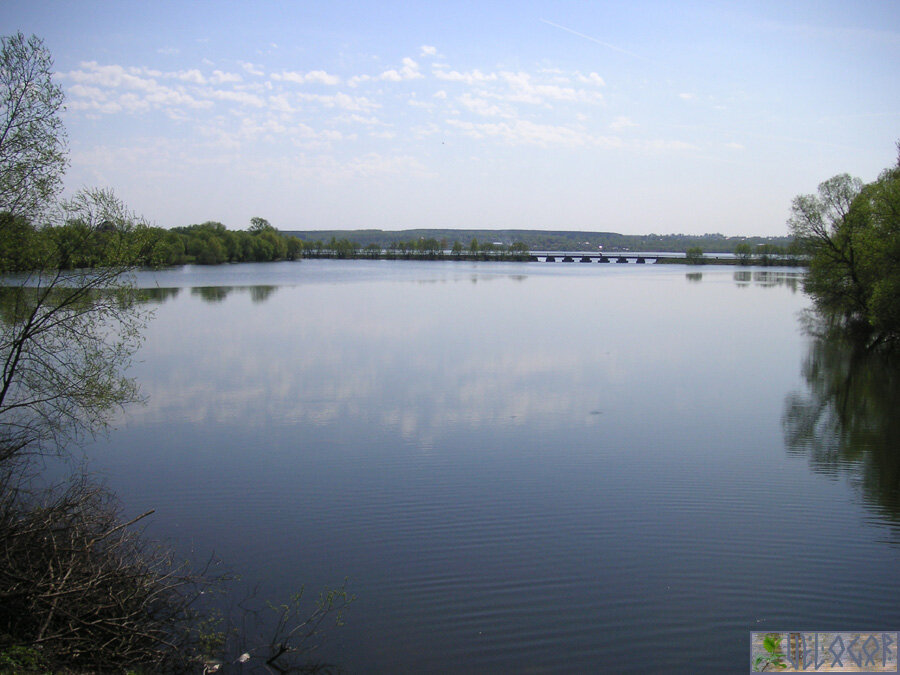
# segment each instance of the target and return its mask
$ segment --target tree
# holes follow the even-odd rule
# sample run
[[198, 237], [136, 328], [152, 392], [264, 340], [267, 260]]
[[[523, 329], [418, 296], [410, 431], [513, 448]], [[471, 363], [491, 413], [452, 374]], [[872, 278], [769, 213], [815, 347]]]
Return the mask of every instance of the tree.
[[510, 254], [517, 260], [526, 260], [530, 254], [530, 251], [527, 245], [523, 242], [516, 241], [510, 246]]
[[[30, 485], [26, 461], [32, 453], [63, 452], [70, 443], [104, 428], [114, 410], [137, 397], [136, 383], [123, 375], [139, 342], [146, 312], [139, 307], [129, 273], [160, 237], [107, 190], [86, 190], [51, 209], [64, 159], [55, 172], [48, 158], [61, 151], [61, 128], [55, 115], [62, 97], [51, 81], [49, 57], [36, 37], [26, 43], [21, 34], [3, 40], [2, 78], [6, 123], [0, 154], [0, 228], [28, 248], [27, 274], [0, 282], [0, 566], [0, 669], [4, 672], [198, 672], [215, 672], [220, 666], [208, 659], [225, 644], [197, 608], [203, 591], [222, 579], [191, 575], [164, 550], [149, 544], [131, 527], [148, 514], [124, 523], [110, 493], [76, 478], [67, 490]], [[305, 654], [327, 616], [350, 603], [345, 590], [328, 593], [306, 621], [300, 618], [298, 597], [291, 605], [276, 609], [277, 628], [265, 653], [242, 653], [235, 662], [266, 661], [264, 665], [284, 673]], [[218, 228], [198, 226], [197, 237], [221, 244]], [[52, 214], [51, 224], [37, 232], [29, 219], [39, 212]], [[4, 244], [0, 256], [21, 262], [24, 256]], [[42, 104], [46, 113], [23, 121], [22, 113]], [[323, 671], [311, 664], [308, 672]]]
[[269, 223], [266, 219], [259, 217], [251, 217], [249, 231], [254, 234], [259, 234], [265, 232], [277, 232], [276, 228]]
[[814, 299], [819, 309], [840, 319], [848, 328], [868, 334], [875, 343], [900, 338], [900, 311], [897, 299], [900, 295], [900, 160], [898, 165], [883, 172], [876, 181], [867, 185], [843, 173], [820, 184], [817, 195], [801, 195], [794, 199], [789, 226], [792, 234], [809, 258], [810, 267], [804, 286]]
[[688, 264], [703, 264], [703, 250], [699, 247], [691, 247], [686, 250], [686, 260]]
[[32, 36], [28, 39], [20, 32], [12, 36], [2, 38], [2, 49], [0, 53], [0, 210], [32, 220], [37, 220], [59, 191], [67, 164], [65, 131], [59, 115], [63, 108], [63, 91], [52, 80], [53, 63], [51, 55], [39, 38]]
[[735, 246], [734, 253], [741, 265], [749, 265], [752, 258], [752, 250], [749, 244], [745, 242], [741, 242]]
[[128, 272], [144, 251], [129, 237], [106, 243], [108, 266], [96, 269], [71, 269], [63, 263], [95, 248], [105, 222], [115, 223], [124, 233], [137, 230], [141, 223], [107, 190], [84, 191], [61, 205], [57, 213], [72, 234], [59, 247], [47, 249], [39, 267], [31, 272], [22, 283], [0, 289], [0, 463], [30, 452], [57, 451], [87, 435], [104, 429], [114, 409], [138, 398], [135, 383], [122, 375], [140, 343], [140, 332], [147, 314], [137, 306]]

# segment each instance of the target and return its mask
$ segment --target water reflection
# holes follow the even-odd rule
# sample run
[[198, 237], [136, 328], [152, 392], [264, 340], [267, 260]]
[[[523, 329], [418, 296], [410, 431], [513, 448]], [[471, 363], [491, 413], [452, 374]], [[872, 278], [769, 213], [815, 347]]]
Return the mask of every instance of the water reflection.
[[698, 282], [702, 281], [703, 276], [701, 272], [692, 272], [686, 274], [687, 281], [692, 282]]
[[210, 303], [216, 303], [221, 302], [234, 292], [245, 293], [249, 292], [252, 303], [260, 303], [266, 301], [275, 291], [278, 287], [267, 285], [255, 285], [253, 286], [209, 286], [195, 287], [191, 288], [191, 294], [199, 297], [204, 301]]
[[178, 295], [181, 289], [177, 288], [140, 288], [135, 291], [135, 298], [140, 302], [161, 304], [171, 299], [175, 299]]
[[835, 334], [820, 334], [813, 337], [802, 370], [807, 386], [806, 393], [795, 393], [787, 396], [783, 421], [787, 449], [790, 454], [808, 457], [812, 470], [832, 476], [848, 475], [865, 500], [894, 520], [900, 520], [900, 395], [900, 372], [897, 355], [868, 351]]
[[734, 272], [734, 280], [737, 285], [741, 287], [747, 287], [752, 283], [757, 286], [764, 287], [786, 287], [796, 293], [799, 289], [804, 273], [793, 271], [765, 270], [756, 271], [742, 270]]

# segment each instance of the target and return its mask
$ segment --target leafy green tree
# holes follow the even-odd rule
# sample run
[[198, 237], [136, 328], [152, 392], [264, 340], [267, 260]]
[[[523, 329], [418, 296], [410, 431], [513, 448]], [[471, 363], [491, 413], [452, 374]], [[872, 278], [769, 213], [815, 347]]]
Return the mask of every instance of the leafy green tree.
[[288, 260], [297, 260], [301, 258], [303, 254], [304, 246], [302, 240], [294, 236], [288, 236], [286, 239], [286, 256]]
[[699, 247], [691, 247], [686, 250], [686, 260], [688, 264], [703, 264], [703, 250]]
[[228, 257], [227, 252], [220, 239], [213, 237], [209, 237], [204, 240], [197, 256], [197, 262], [201, 264], [208, 265], [220, 264], [226, 261]]
[[27, 39], [20, 33], [3, 38], [0, 53], [0, 209], [33, 221], [38, 219], [59, 192], [67, 164], [65, 129], [60, 118], [64, 99], [62, 89], [52, 81], [53, 65], [52, 57], [40, 39], [33, 35]]
[[26, 271], [32, 270], [39, 264], [42, 242], [41, 238], [26, 218], [22, 216], [17, 216], [7, 211], [2, 211], [0, 215], [0, 273]]
[[527, 259], [530, 253], [528, 246], [523, 242], [516, 241], [512, 244], [510, 248], [510, 253], [515, 259], [520, 260]]
[[251, 217], [249, 231], [254, 234], [259, 234], [265, 232], [276, 232], [277, 230], [266, 219], [259, 217]]
[[809, 258], [810, 267], [804, 286], [814, 299], [819, 309], [837, 317], [849, 328], [867, 333], [876, 342], [900, 339], [900, 311], [897, 299], [900, 295], [900, 161], [897, 166], [884, 171], [876, 181], [867, 185], [845, 174], [834, 177], [820, 184], [817, 195], [801, 195], [794, 199], [789, 226], [792, 234]]
[[742, 242], [735, 246], [734, 252], [738, 260], [741, 265], [750, 265], [752, 258], [752, 250], [749, 244]]
[[137, 397], [135, 383], [122, 375], [140, 341], [140, 331], [147, 315], [136, 305], [128, 273], [144, 250], [123, 244], [110, 253], [109, 265], [90, 271], [60, 266], [59, 260], [81, 260], [84, 250], [91, 250], [104, 222], [115, 222], [126, 231], [134, 231], [141, 225], [109, 191], [87, 191], [64, 203], [61, 212], [66, 216], [70, 231], [64, 252], [49, 247], [39, 269], [33, 270], [28, 284], [0, 287], [0, 363], [0, 460], [7, 460], [20, 454], [55, 450], [104, 428], [114, 409]]

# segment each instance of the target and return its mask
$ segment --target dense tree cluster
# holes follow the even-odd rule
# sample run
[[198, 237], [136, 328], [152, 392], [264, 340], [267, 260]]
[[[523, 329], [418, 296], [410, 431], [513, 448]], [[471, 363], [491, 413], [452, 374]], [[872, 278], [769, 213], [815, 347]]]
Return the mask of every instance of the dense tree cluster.
[[0, 212], [0, 272], [29, 271], [47, 265], [69, 269], [101, 267], [114, 262], [124, 250], [130, 251], [134, 264], [146, 266], [173, 265], [192, 263], [203, 264], [218, 264], [228, 262], [261, 262], [298, 259], [304, 248], [299, 239], [281, 234], [265, 220], [259, 219], [266, 226], [246, 231], [231, 231], [219, 222], [210, 222], [167, 230], [142, 223], [126, 228], [124, 222], [91, 223], [71, 214], [59, 224], [36, 227], [23, 216], [16, 216], [9, 212]]
[[898, 164], [886, 170], [872, 183], [866, 184], [845, 174], [836, 176], [820, 184], [816, 195], [802, 195], [795, 198], [789, 225], [792, 233], [809, 256], [810, 268], [804, 287], [815, 299], [818, 308], [844, 326], [866, 335], [874, 344], [900, 339], [900, 158]]

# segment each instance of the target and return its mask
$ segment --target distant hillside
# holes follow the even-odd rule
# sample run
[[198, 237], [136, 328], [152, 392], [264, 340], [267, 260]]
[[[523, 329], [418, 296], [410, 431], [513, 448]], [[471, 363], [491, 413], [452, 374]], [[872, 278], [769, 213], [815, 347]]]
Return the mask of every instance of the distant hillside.
[[475, 238], [479, 243], [498, 242], [508, 245], [517, 242], [523, 243], [532, 251], [546, 250], [567, 251], [598, 250], [599, 246], [608, 251], [638, 251], [683, 252], [692, 247], [699, 247], [705, 252], [732, 252], [737, 244], [744, 242], [752, 246], [763, 244], [785, 246], [791, 241], [790, 237], [726, 237], [721, 234], [687, 235], [683, 234], [667, 235], [626, 235], [608, 232], [559, 231], [527, 230], [464, 230], [442, 229], [414, 229], [395, 231], [371, 230], [337, 230], [281, 231], [284, 235], [294, 235], [307, 242], [319, 241], [327, 244], [333, 238], [337, 240], [346, 239], [364, 248], [372, 243], [386, 249], [393, 243], [413, 241], [432, 238], [446, 242], [448, 249], [457, 241], [466, 246]]

